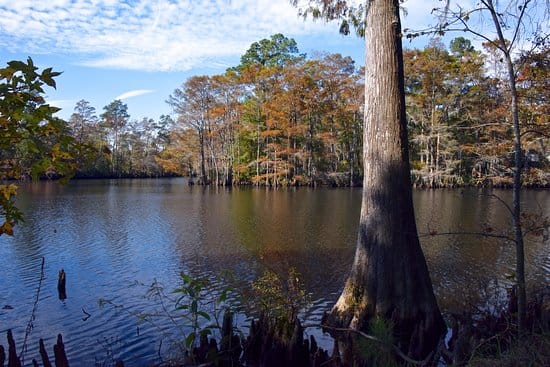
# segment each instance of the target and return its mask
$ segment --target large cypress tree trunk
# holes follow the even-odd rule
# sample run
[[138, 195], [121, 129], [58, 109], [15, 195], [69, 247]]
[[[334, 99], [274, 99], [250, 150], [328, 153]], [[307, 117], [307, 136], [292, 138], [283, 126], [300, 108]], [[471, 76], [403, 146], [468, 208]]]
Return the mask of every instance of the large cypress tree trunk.
[[401, 350], [415, 358], [424, 358], [435, 348], [445, 328], [433, 291], [425, 259], [419, 242], [413, 209], [405, 109], [403, 64], [398, 0], [373, 0], [367, 2], [366, 28], [365, 32], [366, 44], [364, 146], [364, 177], [361, 216], [355, 258], [351, 272], [342, 294], [326, 320], [329, 325], [363, 330], [368, 332], [368, 322], [374, 317], [381, 317], [391, 321], [396, 341]]

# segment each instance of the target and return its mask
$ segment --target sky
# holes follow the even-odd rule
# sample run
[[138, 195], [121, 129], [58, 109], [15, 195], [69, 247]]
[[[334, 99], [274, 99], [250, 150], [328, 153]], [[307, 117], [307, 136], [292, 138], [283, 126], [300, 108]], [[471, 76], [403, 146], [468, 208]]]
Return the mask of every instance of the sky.
[[[160, 115], [173, 113], [166, 102], [170, 94], [191, 76], [221, 74], [228, 68], [239, 64], [240, 57], [252, 43], [279, 33], [296, 40], [299, 49], [310, 56], [317, 52], [339, 53], [353, 58], [358, 66], [363, 64], [364, 52], [363, 40], [354, 35], [343, 36], [338, 33], [338, 24], [304, 19], [298, 16], [298, 10], [290, 5], [289, 0], [0, 0], [0, 65], [5, 66], [8, 61], [15, 59], [24, 60], [30, 56], [39, 68], [51, 67], [64, 73], [57, 79], [57, 90], [47, 89], [47, 102], [61, 108], [60, 117], [69, 119], [77, 100], [86, 99], [101, 114], [105, 106], [117, 98], [127, 104], [131, 119], [140, 120], [144, 117], [157, 119]], [[404, 28], [420, 28], [437, 22], [429, 10], [442, 4], [438, 0], [406, 0], [402, 5], [407, 11], [402, 20]], [[425, 38], [414, 42], [428, 42]]]

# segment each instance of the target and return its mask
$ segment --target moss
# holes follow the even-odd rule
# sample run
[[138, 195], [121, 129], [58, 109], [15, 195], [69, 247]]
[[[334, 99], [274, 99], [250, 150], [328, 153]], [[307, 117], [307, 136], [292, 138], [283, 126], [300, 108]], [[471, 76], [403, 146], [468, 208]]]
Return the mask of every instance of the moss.
[[355, 314], [359, 310], [363, 311], [366, 307], [368, 302], [363, 288], [358, 286], [350, 280], [348, 280], [345, 285], [344, 290], [342, 294], [345, 299], [345, 303], [350, 312]]

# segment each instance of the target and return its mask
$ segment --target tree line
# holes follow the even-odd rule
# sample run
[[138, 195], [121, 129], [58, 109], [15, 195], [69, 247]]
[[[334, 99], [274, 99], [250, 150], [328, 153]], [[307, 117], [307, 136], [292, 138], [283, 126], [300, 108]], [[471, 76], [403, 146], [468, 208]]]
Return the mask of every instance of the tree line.
[[[248, 184], [275, 186], [327, 184], [337, 186], [356, 186], [361, 184], [363, 175], [362, 138], [364, 99], [364, 72], [351, 58], [335, 54], [319, 54], [309, 57], [300, 53], [295, 41], [280, 34], [253, 43], [241, 59], [240, 64], [219, 75], [203, 75], [190, 77], [166, 99], [174, 114], [161, 116], [158, 120], [147, 118], [132, 120], [124, 101], [114, 100], [99, 112], [85, 100], [78, 101], [65, 129], [74, 140], [73, 156], [79, 177], [153, 177], [188, 174], [200, 183], [219, 185]], [[412, 179], [414, 185], [422, 187], [450, 187], [469, 184], [479, 185], [489, 183], [506, 186], [512, 184], [513, 150], [512, 130], [508, 115], [508, 94], [505, 68], [496, 49], [487, 43], [482, 50], [476, 50], [468, 39], [459, 36], [446, 47], [438, 38], [422, 49], [404, 49], [406, 106]], [[550, 180], [547, 173], [549, 152], [548, 55], [550, 49], [547, 45], [541, 52], [521, 55], [517, 60], [524, 151], [525, 185], [547, 186]], [[23, 140], [12, 157], [21, 161], [24, 172], [26, 157], [34, 153]]]

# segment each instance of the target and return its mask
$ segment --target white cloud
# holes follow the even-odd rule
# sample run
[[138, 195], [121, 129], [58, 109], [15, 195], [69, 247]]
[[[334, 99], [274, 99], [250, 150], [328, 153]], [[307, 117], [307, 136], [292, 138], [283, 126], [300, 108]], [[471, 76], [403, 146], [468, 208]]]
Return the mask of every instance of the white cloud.
[[51, 106], [57, 107], [62, 109], [64, 110], [68, 110], [72, 109], [75, 105], [77, 101], [76, 99], [61, 99], [57, 100], [47, 100], [46, 102]]
[[[339, 31], [337, 22], [328, 25], [321, 21], [316, 22], [298, 17], [298, 10], [290, 5], [289, 0], [134, 0], [130, 1], [110, 0], [0, 0], [0, 48], [15, 52], [68, 55], [81, 64], [95, 67], [155, 71], [177, 70], [182, 71], [197, 67], [214, 67], [244, 53], [251, 43], [276, 33], [283, 33], [290, 38], [310, 35], [333, 35]], [[408, 13], [403, 19], [403, 28], [420, 29], [437, 23], [430, 11], [435, 7], [441, 7], [443, 2], [436, 0], [406, 0], [402, 5]], [[463, 4], [470, 4], [475, 0], [464, 0]], [[355, 4], [365, 0], [348, 0]], [[300, 0], [304, 5], [308, 0]]]
[[153, 91], [155, 90], [145, 89], [136, 89], [138, 90], [133, 90], [125, 92], [114, 98], [116, 100], [124, 100], [130, 98], [147, 94], [155, 92]]
[[25, 0], [0, 0], [0, 47], [16, 52], [47, 53], [60, 53], [77, 56], [82, 64], [91, 66], [153, 71], [166, 70], [187, 70], [196, 66], [206, 67], [219, 61], [215, 59], [241, 55], [251, 43], [276, 33], [283, 33], [290, 37], [315, 33], [337, 33], [337, 24], [328, 26], [322, 22], [305, 21], [297, 16], [297, 10], [290, 5], [288, 0], [137, 0], [130, 2], [107, 0], [51, 0], [45, 1]]

